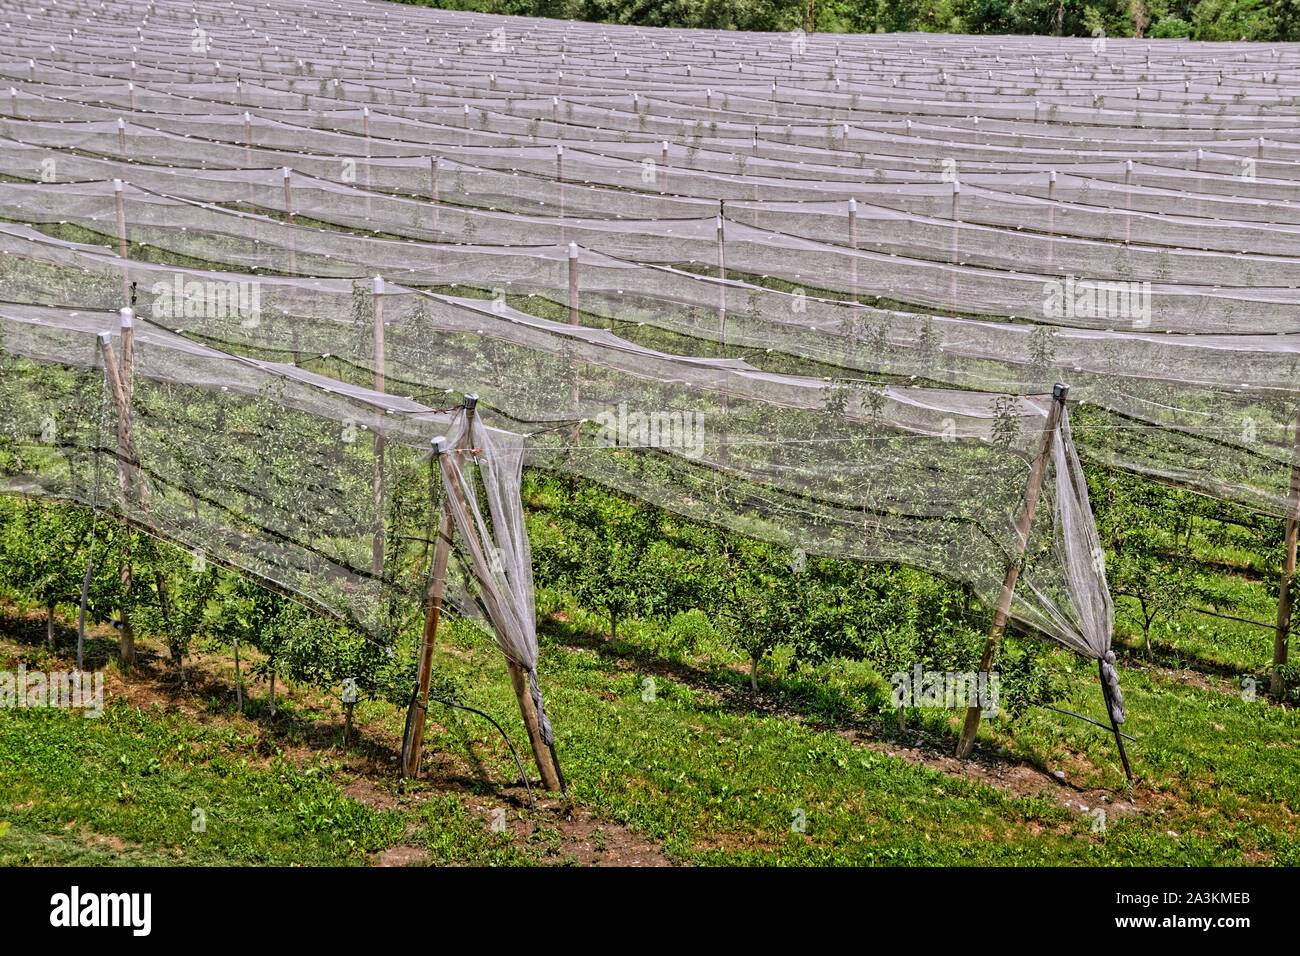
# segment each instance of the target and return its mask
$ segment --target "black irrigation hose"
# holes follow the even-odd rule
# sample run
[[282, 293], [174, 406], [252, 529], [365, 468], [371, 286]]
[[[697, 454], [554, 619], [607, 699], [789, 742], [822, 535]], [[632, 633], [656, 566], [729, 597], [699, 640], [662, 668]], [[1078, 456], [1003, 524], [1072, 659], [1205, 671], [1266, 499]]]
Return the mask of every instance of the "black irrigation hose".
[[[1044, 708], [1050, 710], [1079, 719], [1109, 731], [1114, 728], [1086, 716], [1067, 710], [1049, 705], [1043, 704]], [[1137, 739], [1125, 733], [1120, 732], [1123, 737], [1135, 743]]]
[[[429, 700], [454, 708], [464, 710], [482, 717], [494, 726], [501, 734], [518, 768], [526, 789], [529, 801], [530, 811], [536, 811], [536, 806], [529, 780], [521, 761], [508, 736], [498, 722], [486, 713], [469, 706], [431, 696]], [[403, 780], [409, 751], [409, 743], [411, 724], [419, 693], [419, 684], [415, 683], [413, 688], [405, 722], [399, 770], [399, 781]]]

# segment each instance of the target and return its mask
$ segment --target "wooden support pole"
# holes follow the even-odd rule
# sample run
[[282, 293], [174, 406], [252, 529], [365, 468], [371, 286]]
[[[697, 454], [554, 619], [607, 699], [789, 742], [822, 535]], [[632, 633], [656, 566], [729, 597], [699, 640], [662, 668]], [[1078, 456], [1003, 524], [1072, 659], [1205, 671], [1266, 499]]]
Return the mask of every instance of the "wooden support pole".
[[[995, 605], [993, 617], [981, 658], [980, 673], [987, 674], [991, 671], [1000, 642], [1008, 621], [1010, 609], [1028, 536], [1039, 500], [1053, 446], [1064, 409], [1068, 386], [1058, 383], [1053, 390], [1053, 400], [1041, 438], [1036, 456], [1032, 463], [1025, 495], [1015, 526], [1016, 532], [1004, 577], [1003, 584]], [[981, 721], [981, 707], [977, 705], [968, 709], [956, 752], [958, 759], [968, 759]]]
[[527, 677], [522, 667], [514, 661], [507, 659], [507, 666], [513, 687], [517, 697], [543, 785], [549, 792], [560, 792], [561, 786], [548, 747], [542, 739], [539, 720], [528, 683]]
[[1049, 176], [1048, 199], [1049, 199], [1047, 231], [1048, 237], [1047, 261], [1048, 267], [1052, 265], [1054, 258], [1055, 212], [1055, 205], [1057, 198], [1057, 170], [1051, 170]]
[[[951, 233], [950, 264], [957, 265], [959, 258], [960, 198], [960, 181], [954, 180], [952, 184], [952, 201], [951, 216], [952, 222]], [[950, 311], [954, 316], [957, 311], [957, 287], [958, 275], [957, 270], [953, 269], [950, 276]]]
[[569, 320], [570, 324], [575, 326], [579, 325], [579, 297], [578, 272], [579, 254], [577, 244], [570, 242], [568, 248], [568, 294]]
[[[121, 327], [123, 346], [123, 365], [119, 365], [107, 332], [100, 335], [100, 345], [117, 411], [119, 480], [124, 498], [124, 530], [127, 535], [120, 570], [124, 594], [129, 594], [133, 583], [131, 565], [129, 504], [134, 501], [146, 516], [151, 515], [151, 504], [149, 488], [141, 470], [134, 444], [131, 406], [134, 388], [133, 361], [133, 309], [121, 309]], [[183, 685], [186, 680], [183, 657], [171, 638], [171, 609], [169, 587], [162, 571], [156, 569], [154, 578], [164, 629]], [[122, 608], [121, 654], [124, 665], [133, 663], [135, 658], [134, 637], [126, 608]]]
[[119, 150], [120, 160], [123, 164], [127, 161], [126, 146], [125, 123], [124, 119], [119, 117], [117, 121], [117, 125], [119, 140]]
[[[428, 590], [418, 673], [418, 686], [410, 739], [407, 745], [407, 761], [403, 770], [404, 776], [414, 778], [419, 772], [432, 671], [432, 663], [445, 588], [445, 582], [454, 525], [450, 509], [444, 506], [435, 546], [432, 578]], [[441, 462], [445, 453], [445, 439], [435, 439], [435, 449]]]
[[[856, 253], [858, 247], [857, 230], [857, 204], [855, 198], [849, 198], [848, 203], [848, 234], [850, 248]], [[850, 302], [858, 304], [858, 266], [856, 254], [850, 259]]]
[[371, 218], [372, 210], [370, 192], [372, 185], [372, 149], [370, 119], [370, 109], [366, 105], [363, 109], [363, 130], [365, 145], [365, 171], [364, 186], [367, 191], [366, 202], [366, 218], [368, 222]]
[[557, 199], [559, 218], [564, 219], [566, 214], [565, 209], [566, 205], [565, 200], [565, 195], [563, 171], [563, 157], [564, 149], [562, 145], [557, 145], [555, 157], [556, 169], [556, 179], [558, 196]]
[[290, 228], [288, 232], [289, 248], [288, 252], [289, 256], [288, 272], [291, 277], [296, 275], [296, 243], [293, 229], [294, 221], [292, 199], [291, 170], [287, 166], [282, 168], [285, 214], [286, 223]]
[[[558, 774], [555, 769], [549, 749], [541, 736], [539, 720], [525, 673], [518, 663], [507, 659], [507, 664], [542, 782], [547, 791], [556, 792], [561, 789]], [[464, 513], [472, 515], [469, 503], [459, 480], [459, 472], [454, 469], [447, 473], [452, 476], [451, 484], [453, 493]], [[477, 400], [477, 396], [466, 396], [467, 425], [472, 418]], [[472, 520], [468, 525], [470, 534], [479, 550], [485, 553]]]
[[[377, 426], [373, 431], [374, 465], [373, 492], [376, 520], [376, 525], [372, 541], [372, 568], [376, 576], [383, 575], [386, 543], [385, 538], [385, 440]], [[373, 282], [374, 317], [373, 334], [374, 360], [374, 390], [384, 393], [386, 386], [386, 372], [384, 310], [384, 279], [380, 276], [375, 276]]]
[[1280, 697], [1284, 689], [1282, 668], [1287, 664], [1289, 653], [1289, 633], [1292, 613], [1291, 586], [1297, 562], [1297, 543], [1300, 536], [1300, 413], [1298, 413], [1293, 442], [1293, 451], [1287, 514], [1285, 525], [1283, 570], [1280, 576], [1272, 671], [1270, 677], [1270, 693], [1275, 697]]
[[726, 273], [724, 208], [720, 200], [719, 212], [716, 218], [716, 234], [719, 289], [718, 316], [718, 335], [720, 355], [725, 355], [726, 339]]
[[115, 201], [118, 247], [119, 258], [128, 259], [128, 247], [124, 206], [124, 198], [123, 194], [124, 188], [122, 180], [116, 178], [113, 182]]
[[431, 182], [431, 199], [433, 210], [433, 228], [438, 230], [440, 213], [439, 202], [439, 156], [431, 156], [430, 160]]
[[1126, 161], [1125, 180], [1125, 241], [1126, 246], [1131, 240], [1132, 185], [1133, 179], [1133, 162], [1131, 159]]
[[[102, 333], [98, 341], [105, 364], [106, 374], [117, 411], [117, 465], [119, 486], [124, 499], [129, 495], [128, 489], [132, 482], [126, 463], [129, 459], [131, 439], [129, 418], [124, 412], [128, 404], [125, 384], [111, 342], [110, 333]], [[129, 611], [126, 605], [133, 586], [133, 567], [130, 523], [123, 521], [123, 544], [119, 551], [119, 579], [124, 604], [120, 609], [119, 653], [122, 666], [129, 667], [134, 665], [136, 658], [134, 633]], [[83, 668], [79, 650], [78, 669]]]

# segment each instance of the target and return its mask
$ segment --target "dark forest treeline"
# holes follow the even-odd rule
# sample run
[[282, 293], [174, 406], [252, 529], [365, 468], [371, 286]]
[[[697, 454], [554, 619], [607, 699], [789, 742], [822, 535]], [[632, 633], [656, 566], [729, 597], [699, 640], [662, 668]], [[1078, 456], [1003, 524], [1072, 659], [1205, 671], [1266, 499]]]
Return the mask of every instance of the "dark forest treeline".
[[502, 14], [648, 26], [761, 31], [791, 31], [811, 27], [817, 32], [887, 32], [916, 31], [986, 34], [1023, 34], [1166, 38], [1181, 37], [1208, 40], [1300, 41], [1300, 0], [817, 0], [813, 4], [805, 0], [402, 0], [424, 6]]

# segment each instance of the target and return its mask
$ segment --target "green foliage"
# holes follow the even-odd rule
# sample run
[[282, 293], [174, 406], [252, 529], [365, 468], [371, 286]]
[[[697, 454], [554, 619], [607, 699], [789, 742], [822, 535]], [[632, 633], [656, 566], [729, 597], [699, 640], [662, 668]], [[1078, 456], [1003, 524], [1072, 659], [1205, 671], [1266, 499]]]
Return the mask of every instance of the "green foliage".
[[[1122, 0], [831, 0], [815, 4], [815, 30], [820, 33], [931, 32], [1127, 37], [1148, 35], [1157, 38], [1188, 37], [1198, 40], [1300, 40], [1300, 0], [1201, 0], [1197, 2]], [[664, 27], [787, 32], [805, 28], [806, 5], [800, 0], [640, 0], [631, 4], [612, 0], [403, 0], [417, 5], [488, 13]]]

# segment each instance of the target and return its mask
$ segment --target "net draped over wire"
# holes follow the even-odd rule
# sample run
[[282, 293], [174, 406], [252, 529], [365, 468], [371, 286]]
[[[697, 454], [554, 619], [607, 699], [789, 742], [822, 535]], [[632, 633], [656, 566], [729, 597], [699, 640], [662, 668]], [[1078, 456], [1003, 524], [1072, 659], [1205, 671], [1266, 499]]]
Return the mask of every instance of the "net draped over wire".
[[[1114, 669], [1104, 568], [1077, 454], [1279, 514], [1288, 512], [1297, 397], [1297, 49], [1285, 46], [1011, 37], [765, 35], [629, 28], [496, 17], [369, 3], [60, 3], [32, 13], [4, 0], [0, 58], [0, 299], [6, 485], [128, 510], [141, 523], [347, 617], [381, 640], [417, 610], [437, 514], [428, 440], [438, 434], [481, 450], [455, 459], [469, 507], [457, 517], [462, 605], [489, 620], [504, 652], [536, 677], [536, 635], [517, 477], [525, 463], [582, 476], [686, 515], [820, 554], [915, 564], [962, 582], [992, 604], [1009, 561], [1025, 552], [1011, 617]], [[145, 504], [88, 483], [95, 454], [121, 463], [96, 335], [114, 330], [133, 283], [138, 298], [134, 457], [152, 492]], [[1067, 380], [1080, 404], [1055, 435], [1043, 504], [1023, 543], [1014, 526], [1054, 380]], [[495, 429], [438, 409], [473, 391]]]

